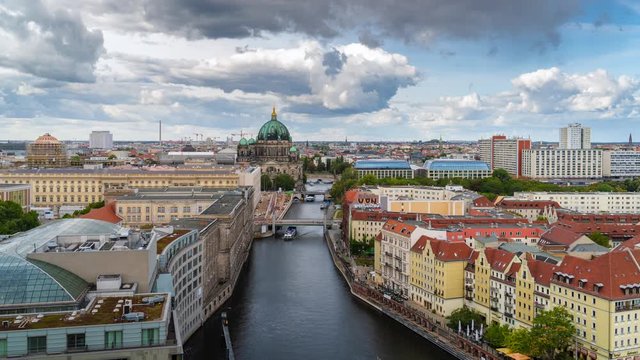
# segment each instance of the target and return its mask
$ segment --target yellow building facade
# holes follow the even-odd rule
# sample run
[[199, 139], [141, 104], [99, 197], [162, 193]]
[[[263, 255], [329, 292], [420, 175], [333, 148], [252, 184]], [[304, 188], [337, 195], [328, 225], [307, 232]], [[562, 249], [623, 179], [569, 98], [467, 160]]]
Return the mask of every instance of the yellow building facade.
[[[105, 192], [142, 188], [185, 187], [230, 188], [246, 185], [253, 186], [255, 181], [252, 177], [242, 176], [243, 169], [229, 167], [218, 170], [178, 170], [156, 171], [136, 169], [127, 170], [119, 169], [68, 169], [12, 170], [0, 171], [0, 183], [9, 184], [31, 184], [31, 205], [38, 207], [58, 207], [64, 205], [78, 205], [85, 206], [90, 203], [103, 200]], [[259, 182], [260, 171], [256, 171]]]
[[411, 249], [410, 256], [410, 300], [429, 311], [433, 311], [437, 314], [445, 317], [450, 315], [452, 311], [464, 306], [464, 270], [472, 253], [472, 249], [462, 242], [450, 242], [431, 238], [426, 236], [421, 236]]
[[436, 214], [446, 216], [461, 216], [465, 214], [465, 202], [461, 200], [426, 200], [404, 199], [391, 200], [382, 196], [380, 203], [384, 210], [391, 212], [429, 214]]

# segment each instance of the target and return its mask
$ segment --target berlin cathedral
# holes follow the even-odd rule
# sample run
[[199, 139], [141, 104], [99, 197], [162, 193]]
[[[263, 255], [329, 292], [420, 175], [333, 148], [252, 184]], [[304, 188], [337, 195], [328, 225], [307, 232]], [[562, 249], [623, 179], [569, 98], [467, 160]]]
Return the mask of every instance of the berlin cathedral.
[[302, 179], [302, 165], [299, 160], [299, 153], [293, 142], [287, 127], [277, 119], [277, 114], [274, 106], [271, 119], [262, 125], [256, 138], [245, 139], [241, 139], [238, 146], [238, 162], [245, 162], [260, 166], [263, 174], [269, 175], [272, 180], [279, 174], [286, 173], [299, 183]]

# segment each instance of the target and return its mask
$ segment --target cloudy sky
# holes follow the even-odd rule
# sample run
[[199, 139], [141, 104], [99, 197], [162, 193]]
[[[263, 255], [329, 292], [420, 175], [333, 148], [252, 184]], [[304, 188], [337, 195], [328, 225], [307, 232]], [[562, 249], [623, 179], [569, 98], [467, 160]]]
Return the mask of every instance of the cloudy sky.
[[90, 130], [111, 130], [116, 140], [156, 140], [158, 120], [163, 122], [163, 139], [178, 139], [201, 134], [222, 139], [242, 131], [255, 136], [275, 105], [295, 140], [426, 140], [442, 136], [446, 140], [471, 140], [497, 133], [541, 140], [557, 140], [557, 128], [573, 121], [592, 126], [593, 141], [626, 141], [630, 132], [640, 141], [640, 35], [640, 0], [259, 0], [0, 0], [0, 139], [33, 139], [46, 131], [64, 140], [87, 139]]

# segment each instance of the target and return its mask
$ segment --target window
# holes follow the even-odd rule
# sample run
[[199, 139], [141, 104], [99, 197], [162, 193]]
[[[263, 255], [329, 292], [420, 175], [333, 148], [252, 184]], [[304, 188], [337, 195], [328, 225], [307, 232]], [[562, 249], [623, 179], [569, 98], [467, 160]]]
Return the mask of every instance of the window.
[[8, 356], [7, 345], [7, 339], [0, 339], [0, 357], [2, 357], [3, 358]]
[[123, 332], [121, 331], [106, 331], [105, 334], [105, 348], [109, 349], [120, 348], [122, 347], [123, 336]]
[[75, 350], [86, 350], [85, 335], [86, 334], [82, 333], [80, 334], [68, 334], [67, 337], [67, 349], [72, 351]]
[[46, 341], [47, 340], [46, 336], [37, 336], [33, 337], [28, 337], [28, 354], [46, 353], [47, 344]]
[[142, 329], [142, 346], [150, 346], [157, 345], [159, 342], [159, 329], [157, 328], [154, 328], [150, 329]]

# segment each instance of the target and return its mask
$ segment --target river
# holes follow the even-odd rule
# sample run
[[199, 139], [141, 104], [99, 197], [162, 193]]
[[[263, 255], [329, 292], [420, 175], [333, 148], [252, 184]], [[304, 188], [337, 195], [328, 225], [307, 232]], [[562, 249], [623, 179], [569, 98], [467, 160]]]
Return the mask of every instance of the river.
[[[227, 304], [231, 334], [236, 360], [356, 359], [391, 360], [449, 360], [454, 358], [401, 325], [352, 297], [346, 284], [333, 264], [320, 227], [298, 227], [298, 238], [291, 241], [284, 241], [280, 238], [269, 238], [254, 241], [248, 262], [238, 283], [234, 294]], [[201, 330], [192, 337], [185, 348], [186, 359], [208, 360], [225, 358], [221, 340], [220, 317], [214, 315]], [[292, 218], [321, 218], [320, 201], [294, 204], [286, 216]]]

